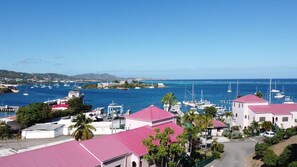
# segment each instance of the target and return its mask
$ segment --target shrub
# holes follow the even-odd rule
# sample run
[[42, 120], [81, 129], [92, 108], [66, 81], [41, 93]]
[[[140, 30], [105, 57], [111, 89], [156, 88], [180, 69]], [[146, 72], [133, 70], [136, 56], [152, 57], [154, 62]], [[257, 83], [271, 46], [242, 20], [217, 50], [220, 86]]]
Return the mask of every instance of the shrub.
[[292, 162], [287, 166], [290, 167], [297, 167], [297, 161], [294, 161]]
[[226, 137], [230, 138], [231, 133], [228, 129], [224, 129], [222, 134], [225, 138]]
[[233, 131], [231, 134], [231, 138], [234, 139], [241, 139], [242, 137], [242, 136], [241, 132], [237, 131]]
[[295, 131], [293, 128], [288, 128], [287, 130], [286, 128], [285, 135], [286, 136], [289, 138], [294, 135]]
[[257, 157], [262, 158], [267, 150], [268, 150], [269, 145], [265, 143], [262, 143], [258, 144], [258, 142], [255, 146], [255, 153]]
[[286, 132], [282, 129], [280, 130], [276, 133], [276, 135], [280, 140], [284, 139], [285, 133]]
[[239, 131], [239, 126], [232, 126], [231, 129], [233, 131]]
[[296, 161], [297, 159], [297, 155], [296, 157], [297, 151], [297, 144], [294, 144], [287, 146], [281, 155], [280, 154], [279, 162], [278, 162], [280, 166], [288, 166], [288, 163], [294, 161]]
[[279, 136], [275, 136], [271, 138], [266, 138], [265, 137], [264, 142], [269, 145], [273, 145], [279, 143], [280, 141]]
[[221, 153], [225, 152], [224, 151], [224, 144], [219, 143], [217, 146], [217, 151]]
[[214, 151], [213, 154], [215, 158], [216, 159], [220, 159], [220, 152], [216, 151]]
[[265, 165], [269, 167], [273, 167], [277, 166], [277, 164], [279, 157], [271, 150], [267, 150], [263, 158], [262, 159]]

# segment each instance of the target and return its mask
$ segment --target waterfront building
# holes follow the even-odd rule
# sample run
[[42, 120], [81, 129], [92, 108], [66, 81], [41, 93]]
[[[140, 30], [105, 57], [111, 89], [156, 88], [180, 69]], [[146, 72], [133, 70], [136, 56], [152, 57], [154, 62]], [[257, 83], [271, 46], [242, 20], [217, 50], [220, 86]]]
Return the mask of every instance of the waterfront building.
[[284, 129], [293, 127], [297, 126], [297, 104], [269, 104], [267, 100], [263, 99], [251, 94], [233, 100], [232, 109], [234, 117], [235, 125], [239, 126], [241, 130], [248, 127], [253, 121], [259, 122], [268, 121], [272, 122], [272, 124]]

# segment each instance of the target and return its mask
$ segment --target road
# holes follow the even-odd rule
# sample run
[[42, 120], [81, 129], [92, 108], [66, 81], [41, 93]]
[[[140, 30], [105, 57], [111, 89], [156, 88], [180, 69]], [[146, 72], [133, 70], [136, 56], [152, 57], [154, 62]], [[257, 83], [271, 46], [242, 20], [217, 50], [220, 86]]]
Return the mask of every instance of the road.
[[234, 140], [227, 143], [224, 143], [225, 147], [224, 152], [224, 156], [222, 160], [222, 161], [213, 166], [218, 167], [247, 167], [246, 160], [248, 155], [249, 155], [254, 152], [254, 147], [256, 143], [256, 140], [251, 139], [247, 139], [243, 141]]

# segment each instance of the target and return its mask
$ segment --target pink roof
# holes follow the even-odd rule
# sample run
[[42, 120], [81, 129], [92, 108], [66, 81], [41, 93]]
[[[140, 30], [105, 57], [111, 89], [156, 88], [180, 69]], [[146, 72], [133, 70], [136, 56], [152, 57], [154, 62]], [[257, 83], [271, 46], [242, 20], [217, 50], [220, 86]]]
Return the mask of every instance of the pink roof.
[[20, 166], [25, 167], [42, 167], [40, 166], [55, 167], [59, 166], [68, 167], [82, 167], [80, 166], [90, 167], [99, 166], [100, 162], [98, 161], [89, 153], [82, 147], [81, 147], [77, 141], [73, 141], [64, 143], [52, 146], [34, 150], [21, 153], [3, 157], [0, 157], [0, 162], [1, 166], [12, 166], [16, 167]]
[[117, 157], [132, 153], [131, 152], [129, 148], [128, 148], [118, 140], [115, 138], [116, 134], [114, 135], [109, 135], [97, 138], [90, 140], [86, 140], [81, 142], [81, 144], [94, 154], [100, 161], [104, 162], [112, 159], [116, 157]]
[[175, 116], [175, 115], [171, 113], [161, 109], [152, 105], [153, 106], [150, 106], [133, 114], [129, 115], [124, 118], [129, 119], [140, 120], [142, 121], [155, 122], [166, 119], [174, 118]]
[[250, 108], [254, 113], [259, 114], [271, 113], [275, 115], [291, 115], [292, 110], [297, 112], [297, 104], [271, 104], [269, 105], [259, 105], [249, 106], [249, 110]]
[[68, 108], [68, 104], [59, 104], [58, 105], [54, 105], [52, 106], [53, 110], [55, 108]]
[[215, 128], [222, 128], [227, 127], [224, 123], [218, 120], [212, 120], [212, 123]]
[[233, 102], [248, 103], [267, 103], [268, 101], [264, 99], [258, 97], [252, 94], [248, 94], [250, 95], [243, 96], [234, 100], [233, 101]]
[[147, 138], [148, 138], [149, 135], [151, 135], [155, 134], [154, 130], [155, 128], [159, 128], [162, 132], [166, 127], [169, 127], [174, 130], [175, 133], [174, 134], [172, 140], [173, 142], [176, 141], [176, 137], [182, 133], [183, 132], [183, 128], [172, 122], [168, 123], [167, 123], [152, 127], [148, 126], [144, 126], [139, 128], [134, 129], [123, 132], [121, 132], [115, 135], [116, 138], [127, 147], [135, 154], [138, 156], [142, 156], [146, 154], [147, 154], [147, 150], [145, 146], [142, 143], [143, 140]]

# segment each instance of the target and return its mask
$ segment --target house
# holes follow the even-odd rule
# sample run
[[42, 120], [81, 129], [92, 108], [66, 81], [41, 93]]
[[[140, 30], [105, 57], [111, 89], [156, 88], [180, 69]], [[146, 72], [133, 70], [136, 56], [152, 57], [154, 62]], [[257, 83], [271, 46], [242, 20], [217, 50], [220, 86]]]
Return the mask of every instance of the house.
[[28, 128], [22, 130], [22, 139], [29, 139], [46, 138], [54, 138], [63, 135], [63, 127], [64, 125], [59, 124], [45, 123], [43, 124], [35, 124], [35, 125]]
[[134, 129], [139, 127], [148, 125], [150, 126], [154, 126], [165, 123], [172, 122], [176, 123], [176, 115], [161, 109], [152, 105], [148, 107], [133, 114], [129, 115], [125, 117], [126, 121], [126, 129]]
[[259, 122], [268, 121], [273, 122], [271, 123], [280, 127], [280, 128], [284, 128], [284, 129], [292, 127], [297, 126], [297, 104], [269, 104], [267, 100], [263, 99], [251, 94], [233, 100], [232, 109], [234, 117], [235, 123], [235, 124], [239, 126], [241, 130], [248, 127], [253, 121]]
[[[125, 131], [109, 135], [107, 135], [84, 141], [79, 142], [77, 141], [73, 141], [25, 152], [3, 157], [0, 157], [0, 164], [4, 166], [22, 166], [26, 167], [28, 166], [32, 167], [47, 166], [66, 166], [103, 167], [153, 167], [155, 166], [150, 164], [143, 158], [147, 153], [147, 149], [142, 143], [143, 140], [154, 134], [156, 127], [162, 131], [168, 127], [174, 130], [174, 133], [171, 137], [172, 142], [177, 141], [177, 136], [183, 132], [183, 128], [179, 126], [175, 123], [175, 117], [166, 111], [165, 111], [154, 106], [151, 106], [140, 111], [140, 114], [135, 113], [130, 115], [130, 129]], [[133, 121], [137, 126], [132, 125]], [[160, 118], [156, 117], [160, 115]]]
[[68, 104], [64, 103], [60, 103], [62, 104], [57, 104], [52, 106], [52, 110], [56, 111], [57, 110], [64, 110], [68, 109], [69, 105], [68, 107]]
[[222, 122], [218, 120], [212, 120], [212, 124], [211, 133], [212, 136], [222, 136], [223, 130], [225, 128], [227, 128], [227, 126]]

